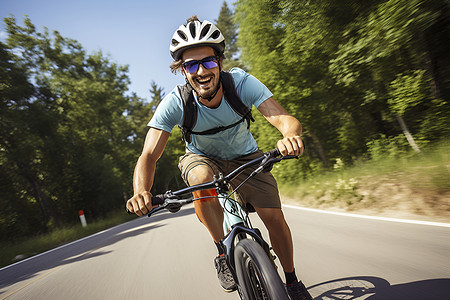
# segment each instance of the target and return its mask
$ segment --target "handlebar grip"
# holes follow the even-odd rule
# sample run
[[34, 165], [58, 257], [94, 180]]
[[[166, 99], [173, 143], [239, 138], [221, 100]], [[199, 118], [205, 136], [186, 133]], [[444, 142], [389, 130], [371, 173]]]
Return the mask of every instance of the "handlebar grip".
[[164, 204], [165, 200], [164, 195], [160, 194], [160, 195], [153, 196], [151, 199], [152, 205], [160, 205]]
[[[164, 195], [160, 194], [160, 195], [153, 196], [151, 199], [152, 205], [160, 205], [164, 204], [165, 200]], [[126, 208], [126, 212], [131, 215], [134, 214], [127, 209], [129, 208]]]
[[281, 155], [280, 150], [279, 152], [278, 148], [276, 148], [267, 152], [270, 155], [268, 156], [275, 157], [276, 157]]

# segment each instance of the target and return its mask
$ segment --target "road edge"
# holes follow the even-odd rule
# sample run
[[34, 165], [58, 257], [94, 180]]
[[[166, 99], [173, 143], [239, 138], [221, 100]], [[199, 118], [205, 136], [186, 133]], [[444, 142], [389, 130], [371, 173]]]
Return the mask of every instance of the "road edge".
[[352, 217], [377, 220], [394, 222], [421, 225], [433, 226], [450, 228], [450, 223], [439, 222], [427, 221], [416, 220], [406, 219], [401, 219], [389, 217], [374, 216], [364, 215], [353, 213], [338, 212], [334, 211], [326, 210], [311, 208], [304, 207], [288, 204], [282, 204], [283, 207], [291, 208], [300, 210], [316, 212], [321, 213], [338, 215]]

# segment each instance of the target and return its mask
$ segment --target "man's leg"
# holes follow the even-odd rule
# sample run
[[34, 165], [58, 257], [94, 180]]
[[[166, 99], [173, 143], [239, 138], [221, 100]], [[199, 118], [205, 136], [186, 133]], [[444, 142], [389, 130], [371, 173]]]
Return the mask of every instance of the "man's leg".
[[[217, 197], [217, 195], [214, 189], [210, 190], [206, 190], [194, 192], [193, 194], [195, 198], [204, 198], [194, 202], [195, 211], [198, 218], [203, 223], [210, 233], [214, 241], [217, 243], [224, 237], [223, 226], [223, 222], [224, 218], [222, 209]], [[190, 186], [207, 182], [212, 181], [214, 173], [207, 165], [198, 165], [189, 171], [188, 180]]]
[[284, 271], [289, 273], [294, 271], [293, 248], [293, 244], [292, 239], [291, 232], [285, 220], [283, 212], [280, 208], [261, 208], [255, 207], [256, 211], [268, 230], [271, 244], [274, 251], [278, 257]]
[[295, 273], [293, 255], [293, 244], [290, 230], [286, 222], [281, 208], [255, 208], [258, 214], [264, 223], [269, 232], [272, 247], [277, 255], [285, 273], [287, 290], [289, 295], [292, 300], [311, 300], [313, 299], [302, 282], [298, 280]]
[[[211, 190], [206, 190], [194, 192], [193, 194], [195, 198], [203, 198], [196, 201], [194, 203], [196, 214], [199, 219], [209, 231], [217, 247], [219, 254], [214, 260], [214, 262], [220, 284], [225, 291], [230, 292], [236, 289], [235, 281], [226, 262], [226, 256], [224, 255], [222, 247], [219, 245], [219, 241], [224, 237], [223, 226], [224, 217], [222, 208], [218, 200], [215, 189], [209, 189]], [[194, 185], [208, 182], [213, 180], [213, 172], [211, 168], [204, 164], [200, 164], [190, 170], [187, 177], [189, 185]]]

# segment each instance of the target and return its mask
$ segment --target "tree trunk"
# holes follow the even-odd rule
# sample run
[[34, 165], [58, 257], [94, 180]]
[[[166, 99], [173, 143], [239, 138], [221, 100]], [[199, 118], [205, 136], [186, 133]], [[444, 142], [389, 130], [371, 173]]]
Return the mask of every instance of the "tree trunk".
[[404, 134], [408, 141], [411, 146], [416, 153], [420, 153], [421, 152], [418, 146], [415, 142], [414, 139], [410, 133], [402, 117], [401, 116], [397, 116], [397, 119], [402, 129]]
[[309, 133], [313, 141], [314, 145], [316, 149], [320, 159], [327, 168], [329, 165], [329, 163], [328, 158], [324, 149], [318, 137], [314, 133], [310, 132]]
[[52, 209], [49, 202], [50, 202], [48, 197], [47, 196], [42, 190], [38, 181], [34, 175], [29, 172], [24, 172], [23, 174], [30, 184], [32, 188], [35, 199], [38, 201], [41, 207], [43, 213], [43, 217], [46, 224], [47, 224], [52, 220], [54, 221], [56, 226], [60, 226], [61, 224], [60, 220], [56, 215]]

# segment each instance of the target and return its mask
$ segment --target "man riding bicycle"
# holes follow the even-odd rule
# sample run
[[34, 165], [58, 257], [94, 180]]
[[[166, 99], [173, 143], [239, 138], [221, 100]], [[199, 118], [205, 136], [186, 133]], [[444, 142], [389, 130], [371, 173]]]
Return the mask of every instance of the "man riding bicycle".
[[[224, 86], [225, 74], [221, 71], [225, 44], [223, 35], [215, 25], [208, 21], [200, 22], [197, 17], [193, 16], [177, 29], [172, 38], [169, 50], [174, 60], [171, 66], [173, 73], [179, 71], [185, 75], [188, 91], [192, 92], [196, 111], [194, 127], [187, 130], [189, 135], [185, 136], [186, 154], [180, 158], [179, 167], [184, 180], [189, 186], [212, 181], [214, 175], [225, 174], [244, 163], [262, 155], [249, 129], [250, 122], [240, 122], [244, 119], [233, 107]], [[238, 192], [239, 199], [251, 211], [256, 211], [268, 230], [271, 244], [280, 261], [286, 277], [286, 286], [291, 299], [312, 299], [305, 287], [297, 278], [294, 267], [292, 237], [282, 211], [276, 181], [269, 172], [259, 174], [244, 184]], [[147, 213], [154, 207], [151, 202], [151, 189], [155, 173], [156, 162], [163, 153], [171, 131], [175, 125], [182, 126], [185, 118], [186, 106], [182, 89], [176, 87], [160, 103], [148, 125], [150, 127], [145, 140], [143, 151], [136, 164], [133, 183], [134, 195], [127, 203], [128, 210], [140, 216]], [[229, 73], [240, 101], [248, 108], [255, 106], [262, 115], [283, 134], [283, 138], [276, 143], [282, 155], [301, 155], [304, 149], [301, 137], [302, 129], [300, 122], [284, 110], [272, 97], [272, 93], [256, 78], [240, 69], [234, 67]], [[235, 289], [234, 281], [219, 243], [224, 236], [223, 227], [223, 212], [214, 189], [194, 192], [194, 198], [204, 198], [194, 202], [196, 215], [210, 233], [218, 249], [219, 255], [214, 259], [219, 281], [224, 290], [231, 291]]]

